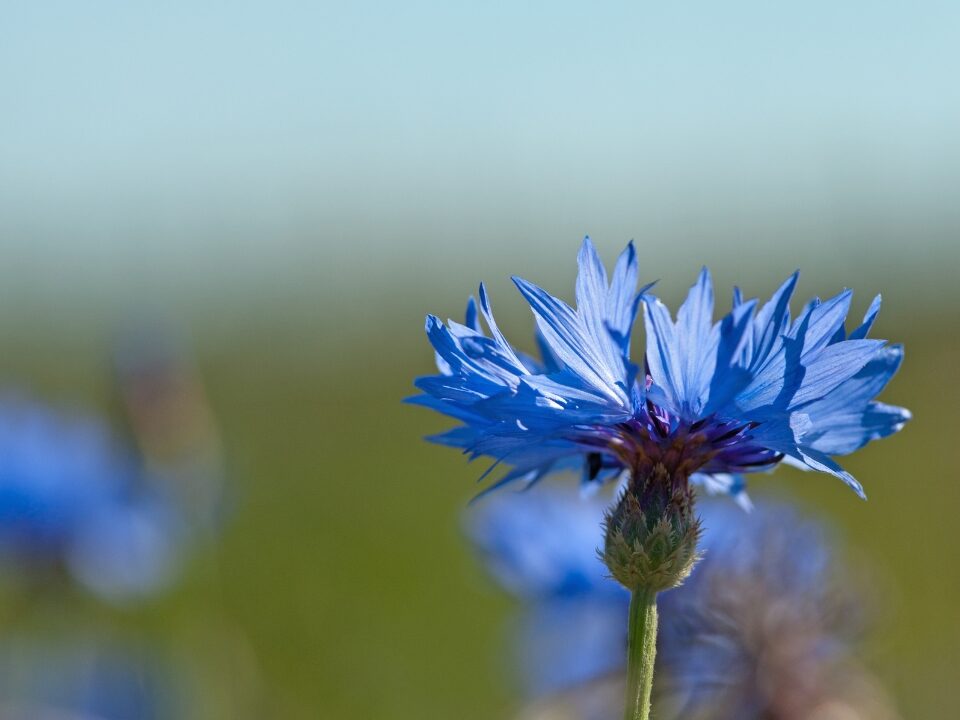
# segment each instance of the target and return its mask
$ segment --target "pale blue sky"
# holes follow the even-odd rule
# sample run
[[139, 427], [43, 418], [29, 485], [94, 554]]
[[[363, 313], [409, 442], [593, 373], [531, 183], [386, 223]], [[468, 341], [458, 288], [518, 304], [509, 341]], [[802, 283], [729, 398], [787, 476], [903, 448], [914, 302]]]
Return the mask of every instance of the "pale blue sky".
[[[547, 247], [574, 248], [585, 231], [612, 248], [633, 236], [667, 261], [714, 262], [718, 242], [740, 249], [773, 242], [784, 266], [839, 253], [853, 263], [869, 236], [871, 258], [881, 264], [951, 251], [960, 216], [955, 200], [960, 174], [960, 4], [953, 2], [498, 3], [108, 2], [6, 2], [0, 10], [0, 227], [7, 263], [0, 276], [45, 273], [50, 257], [67, 258], [71, 274], [96, 278], [119, 273], [211, 272], [229, 257], [232, 267], [286, 267], [311, 262], [384, 273], [411, 258], [488, 264], [481, 247], [533, 256]], [[799, 254], [792, 249], [801, 238], [811, 244]], [[770, 247], [753, 257], [773, 262]], [[375, 250], [381, 262], [365, 267]]]

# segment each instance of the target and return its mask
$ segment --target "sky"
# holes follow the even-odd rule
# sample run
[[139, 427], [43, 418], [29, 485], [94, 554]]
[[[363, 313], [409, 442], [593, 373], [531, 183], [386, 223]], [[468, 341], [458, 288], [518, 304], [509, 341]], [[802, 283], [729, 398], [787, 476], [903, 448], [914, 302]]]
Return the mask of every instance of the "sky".
[[118, 286], [133, 279], [160, 287], [175, 276], [197, 288], [228, 281], [248, 285], [269, 275], [292, 279], [308, 265], [333, 286], [360, 272], [387, 282], [397, 270], [431, 262], [483, 268], [492, 252], [532, 260], [570, 248], [587, 232], [613, 248], [634, 237], [656, 262], [698, 264], [734, 256], [786, 267], [795, 262], [862, 264], [877, 278], [897, 263], [952, 288], [940, 258], [957, 258], [960, 100], [960, 4], [945, 2], [668, 3], [456, 2], [94, 2], [7, 2], [0, 14], [0, 246], [6, 259], [0, 281], [35, 286]]

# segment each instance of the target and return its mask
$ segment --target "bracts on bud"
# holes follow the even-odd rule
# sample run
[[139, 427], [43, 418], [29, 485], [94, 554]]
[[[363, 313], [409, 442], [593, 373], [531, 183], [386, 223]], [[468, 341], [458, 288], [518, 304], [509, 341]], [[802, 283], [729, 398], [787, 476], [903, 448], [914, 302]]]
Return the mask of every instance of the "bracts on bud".
[[614, 578], [631, 591], [641, 590], [656, 593], [676, 587], [688, 577], [698, 559], [697, 548], [700, 535], [700, 523], [694, 512], [693, 492], [684, 473], [672, 473], [661, 463], [655, 463], [648, 472], [634, 474], [614, 507], [608, 511], [605, 520], [605, 546], [601, 556]]

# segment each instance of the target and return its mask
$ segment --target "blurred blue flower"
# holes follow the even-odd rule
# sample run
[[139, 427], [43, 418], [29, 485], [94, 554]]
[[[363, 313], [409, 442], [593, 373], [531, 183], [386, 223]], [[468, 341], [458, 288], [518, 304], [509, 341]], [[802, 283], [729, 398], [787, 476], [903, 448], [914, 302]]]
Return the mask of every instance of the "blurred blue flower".
[[467, 516], [467, 532], [483, 556], [488, 569], [503, 587], [526, 603], [524, 619], [517, 630], [517, 663], [528, 694], [536, 696], [558, 691], [619, 669], [625, 663], [626, 629], [630, 593], [610, 577], [596, 550], [602, 539], [601, 522], [607, 501], [599, 496], [583, 499], [554, 487], [545, 487], [515, 496], [493, 495], [471, 507]]
[[[863, 626], [863, 604], [848, 576], [841, 577], [824, 526], [804, 518], [787, 503], [763, 502], [763, 512], [746, 514], [732, 505], [709, 501], [701, 504], [704, 522], [703, 557], [684, 586], [661, 594], [657, 668], [661, 713], [671, 712], [677, 717], [728, 717], [742, 720], [796, 716], [773, 711], [821, 697], [827, 674], [843, 664]], [[585, 501], [569, 489], [552, 485], [512, 497], [494, 495], [469, 508], [466, 529], [498, 583], [524, 602], [524, 616], [516, 638], [518, 657], [517, 668], [530, 696], [537, 697], [567, 691], [616, 675], [624, 667], [629, 593], [608, 575], [595, 550], [602, 541], [601, 520], [605, 503], [597, 497]], [[612, 694], [614, 706], [622, 700], [620, 691]]]
[[759, 512], [747, 515], [728, 505], [709, 503], [704, 505], [704, 558], [684, 586], [661, 595], [657, 667], [662, 671], [661, 706], [670, 706], [675, 717], [725, 717], [751, 720], [810, 717], [827, 695], [844, 690], [834, 685], [849, 668], [855, 642], [864, 631], [867, 611], [856, 576], [837, 562], [831, 535], [822, 524], [801, 516], [792, 504], [766, 502]]
[[143, 483], [134, 461], [116, 446], [106, 428], [95, 419], [58, 413], [42, 405], [10, 396], [0, 401], [0, 557], [20, 565], [27, 573], [65, 566], [76, 581], [105, 598], [116, 599], [148, 593], [163, 585], [174, 569], [179, 526], [175, 511], [160, 494]]
[[[744, 472], [770, 469], [783, 460], [838, 476], [862, 496], [861, 485], [832, 459], [899, 430], [910, 416], [907, 410], [873, 401], [901, 365], [902, 347], [866, 338], [879, 310], [879, 297], [873, 301], [862, 323], [847, 335], [844, 325], [852, 294], [847, 290], [828, 300], [811, 299], [791, 323], [789, 304], [798, 276], [794, 273], [763, 306], [735, 291], [732, 310], [714, 323], [712, 281], [704, 268], [674, 321], [668, 309], [644, 287], [637, 291], [638, 263], [632, 243], [623, 251], [609, 280], [589, 237], [580, 248], [575, 309], [524, 279], [513, 280], [534, 311], [541, 357], [538, 361], [514, 349], [498, 329], [484, 285], [480, 285], [479, 306], [470, 298], [464, 324], [427, 316], [426, 333], [436, 352], [439, 374], [417, 379], [421, 394], [409, 400], [459, 420], [462, 425], [430, 439], [513, 467], [493, 487], [515, 481], [531, 484], [558, 468], [582, 467], [585, 481], [608, 479], [626, 468], [635, 472], [661, 461], [678, 467], [708, 489], [742, 497]], [[644, 374], [630, 360], [630, 334], [640, 303], [644, 308], [647, 343]], [[490, 334], [481, 326], [481, 314]]]
[[9, 718], [96, 720], [148, 720], [180, 716], [175, 710], [177, 689], [172, 674], [158, 658], [133, 648], [91, 640], [68, 643], [50, 643], [7, 637], [0, 660], [0, 717]]

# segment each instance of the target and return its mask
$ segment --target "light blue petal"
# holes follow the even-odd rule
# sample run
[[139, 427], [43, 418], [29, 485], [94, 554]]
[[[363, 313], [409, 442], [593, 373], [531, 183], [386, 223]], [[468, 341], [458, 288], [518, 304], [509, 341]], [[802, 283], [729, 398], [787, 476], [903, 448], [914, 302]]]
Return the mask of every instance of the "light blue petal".
[[685, 301], [679, 310], [676, 325], [671, 321], [669, 310], [658, 300], [651, 297], [645, 298], [645, 317], [648, 343], [647, 362], [651, 376], [656, 384], [660, 386], [676, 412], [688, 418], [697, 416], [703, 408], [715, 370], [717, 348], [720, 338], [720, 328], [713, 325], [713, 289], [709, 271], [703, 267], [696, 283], [692, 286]]
[[852, 294], [851, 290], [845, 290], [836, 296], [814, 306], [804, 320], [805, 332], [799, 333], [803, 342], [800, 360], [804, 361], [827, 346], [838, 330], [842, 329], [844, 321], [849, 310]]
[[804, 370], [799, 388], [790, 400], [789, 408], [800, 408], [807, 403], [823, 398], [857, 373], [883, 348], [885, 341], [879, 340], [852, 340], [828, 346], [811, 361]]
[[862, 324], [850, 333], [849, 339], [862, 339], [866, 338], [878, 315], [881, 306], [882, 296], [878, 294], [873, 300], [867, 311], [863, 320]]
[[427, 394], [408, 397], [402, 401], [407, 404], [417, 405], [428, 408], [459, 420], [470, 423], [486, 423], [485, 419], [467, 407], [462, 404], [456, 403], [451, 403], [433, 395]]
[[564, 303], [548, 294], [540, 288], [518, 277], [513, 277], [515, 284], [530, 304], [534, 312], [538, 327], [555, 354], [569, 370], [602, 392], [615, 403], [625, 407], [630, 403], [624, 387], [623, 367], [618, 368], [620, 375], [607, 365], [604, 358], [590, 338], [576, 312]]
[[680, 412], [685, 394], [682, 359], [679, 354], [673, 324], [669, 310], [659, 299], [653, 296], [645, 296], [643, 300], [647, 347], [646, 356], [648, 371], [656, 385], [660, 388], [671, 408], [676, 412]]
[[552, 347], [546, 340], [538, 325], [535, 330], [535, 337], [538, 348], [540, 352], [544, 368], [547, 373], [552, 373], [562, 370], [562, 362]]
[[507, 357], [511, 359], [516, 366], [522, 367], [522, 364], [505, 338], [496, 323], [485, 285], [481, 283], [479, 289], [480, 303], [481, 311], [493, 337], [501, 349], [502, 353]]
[[842, 480], [862, 499], [866, 500], [866, 496], [862, 486], [851, 474], [846, 471], [837, 463], [827, 455], [816, 450], [805, 448], [800, 451], [799, 458], [801, 460], [812, 469], [831, 474]]
[[637, 292], [638, 272], [637, 256], [632, 240], [618, 257], [607, 296], [606, 326], [620, 338], [622, 355], [629, 356], [629, 341], [633, 324], [635, 320], [638, 307], [638, 298], [649, 286]]
[[467, 383], [461, 378], [450, 376], [425, 376], [416, 379], [414, 383], [415, 387], [440, 400], [456, 404], [465, 404], [469, 405], [491, 397], [491, 394], [498, 394], [504, 390], [503, 386], [491, 382], [476, 378]]
[[683, 399], [684, 410], [692, 415], [699, 413], [705, 403], [710, 383], [716, 369], [716, 354], [719, 341], [719, 327], [714, 328], [713, 319], [714, 299], [712, 281], [708, 269], [703, 267], [697, 281], [690, 289], [687, 297], [677, 313], [676, 336], [679, 346], [679, 354], [683, 359], [684, 384], [686, 395]]
[[828, 346], [806, 365], [801, 364], [797, 356], [802, 352], [802, 338], [796, 340], [786, 339], [777, 352], [742, 392], [737, 395], [735, 403], [741, 411], [747, 413], [765, 407], [780, 407], [786, 409], [795, 409], [825, 396], [864, 367], [884, 345], [884, 341], [872, 340], [847, 341]]
[[756, 305], [756, 299], [743, 303], [737, 303], [735, 308], [723, 318], [719, 325], [719, 342], [717, 348], [714, 375], [710, 382], [708, 400], [702, 414], [707, 415], [721, 410], [741, 391], [748, 385], [752, 377], [748, 369], [741, 367], [736, 364], [743, 353], [746, 343], [750, 340], [752, 331], [752, 314]]
[[826, 432], [804, 445], [831, 455], [843, 455], [851, 453], [861, 448], [870, 442], [893, 434], [899, 431], [911, 417], [911, 413], [904, 408], [871, 401], [864, 409], [831, 415]]
[[817, 424], [825, 427], [829, 426], [831, 414], [861, 408], [881, 392], [898, 370], [903, 358], [903, 347], [900, 345], [884, 346], [852, 377], [845, 381], [829, 394], [803, 409], [815, 419]]
[[780, 344], [780, 340], [789, 323], [789, 303], [799, 277], [799, 270], [790, 276], [773, 295], [769, 301], [758, 311], [754, 326], [753, 341], [751, 350], [752, 356], [749, 366], [756, 369], [763, 363]]
[[589, 343], [593, 346], [605, 367], [609, 369], [611, 376], [622, 382], [625, 376], [624, 360], [622, 351], [612, 336], [608, 324], [608, 287], [605, 269], [590, 238], [585, 237], [578, 258], [579, 269], [576, 282], [577, 314]]

